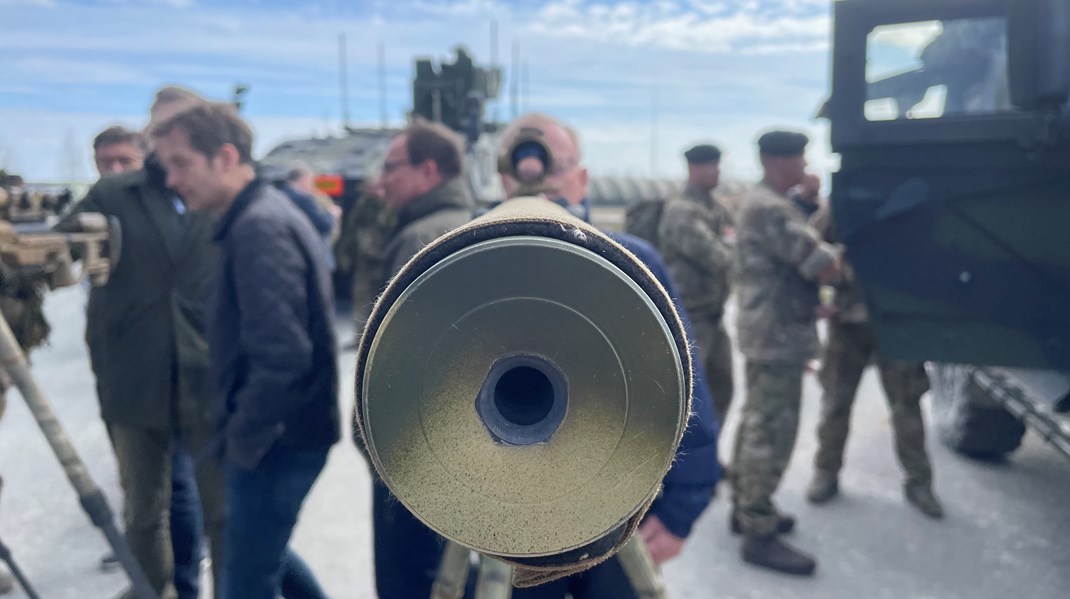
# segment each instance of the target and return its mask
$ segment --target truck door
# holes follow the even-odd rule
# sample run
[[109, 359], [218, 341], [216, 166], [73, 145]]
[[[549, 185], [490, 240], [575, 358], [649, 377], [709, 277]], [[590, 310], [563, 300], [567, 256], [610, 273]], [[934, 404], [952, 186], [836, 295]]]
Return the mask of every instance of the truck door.
[[835, 2], [831, 97], [823, 113], [831, 122], [832, 150], [840, 155], [840, 168], [831, 181], [834, 220], [865, 292], [878, 342], [885, 353], [903, 360], [1070, 369], [1070, 128], [1065, 110], [1023, 111], [1012, 105], [1008, 80], [1008, 17], [1014, 0], [898, 0], [894, 2], [850, 0]]

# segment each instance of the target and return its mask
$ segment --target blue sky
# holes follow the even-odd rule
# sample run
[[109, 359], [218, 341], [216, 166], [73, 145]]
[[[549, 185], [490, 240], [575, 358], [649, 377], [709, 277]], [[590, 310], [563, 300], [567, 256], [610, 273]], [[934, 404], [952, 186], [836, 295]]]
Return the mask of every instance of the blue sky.
[[490, 22], [498, 22], [500, 63], [507, 68], [498, 115], [509, 117], [510, 53], [515, 40], [529, 66], [528, 109], [553, 113], [579, 129], [588, 163], [594, 173], [678, 176], [684, 171], [680, 152], [694, 142], [711, 140], [726, 150], [724, 166], [729, 178], [746, 179], [757, 175], [753, 145], [759, 131], [775, 125], [810, 131], [814, 138], [810, 159], [820, 171], [829, 166], [826, 129], [812, 118], [827, 90], [830, 0], [516, 0], [329, 0], [317, 2], [271, 0], [0, 0], [0, 18], [5, 24], [0, 43], [4, 77], [0, 85], [0, 165], [23, 173], [31, 180], [89, 179], [95, 174], [88, 159], [91, 136], [112, 122], [141, 127], [154, 88], [177, 82], [212, 97], [227, 99], [235, 82], [251, 86], [244, 111], [257, 133], [257, 150], [261, 154], [288, 137], [338, 133], [341, 112], [338, 82], [338, 34], [347, 36], [350, 121], [355, 125], [379, 123], [375, 48], [382, 41], [386, 56], [388, 115], [391, 124], [400, 124], [408, 107], [414, 56], [448, 57], [453, 46], [464, 43], [479, 63], [490, 61]]

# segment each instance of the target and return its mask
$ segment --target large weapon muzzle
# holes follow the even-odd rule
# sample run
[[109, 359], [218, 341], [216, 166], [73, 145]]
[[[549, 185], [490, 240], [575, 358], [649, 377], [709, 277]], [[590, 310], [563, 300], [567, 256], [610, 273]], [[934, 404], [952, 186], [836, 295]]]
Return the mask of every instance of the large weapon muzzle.
[[657, 493], [673, 459], [689, 415], [692, 373], [687, 338], [669, 297], [646, 267], [616, 242], [543, 198], [517, 198], [428, 245], [397, 274], [374, 307], [360, 345], [356, 377], [356, 425], [376, 471], [397, 498], [420, 520], [451, 541], [522, 567], [517, 586], [536, 583], [591, 566], [618, 549], [628, 538]]

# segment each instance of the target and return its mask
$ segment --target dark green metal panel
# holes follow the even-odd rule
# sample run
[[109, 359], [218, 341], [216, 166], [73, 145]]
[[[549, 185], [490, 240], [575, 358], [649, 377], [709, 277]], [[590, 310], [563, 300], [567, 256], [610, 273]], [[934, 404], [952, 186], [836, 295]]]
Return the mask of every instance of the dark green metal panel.
[[1070, 368], [1070, 131], [1063, 113], [1026, 113], [1006, 106], [999, 111], [928, 119], [901, 117], [881, 122], [867, 121], [862, 107], [867, 100], [865, 73], [867, 34], [883, 24], [963, 18], [998, 19], [1011, 3], [988, 0], [945, 0], [941, 2], [874, 3], [855, 0], [837, 3], [833, 63], [833, 94], [824, 114], [831, 119], [833, 148], [841, 157], [841, 170], [833, 178], [832, 204], [836, 224], [866, 293], [879, 343], [886, 354], [903, 359], [1045, 368]]

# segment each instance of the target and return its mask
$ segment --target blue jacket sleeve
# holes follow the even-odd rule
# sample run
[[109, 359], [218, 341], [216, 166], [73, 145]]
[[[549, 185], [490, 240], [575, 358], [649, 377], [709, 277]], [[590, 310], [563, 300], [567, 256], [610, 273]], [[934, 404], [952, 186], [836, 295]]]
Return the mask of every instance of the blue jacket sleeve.
[[[700, 359], [693, 360], [694, 386], [692, 401], [692, 412], [674, 463], [664, 480], [662, 491], [648, 512], [658, 517], [670, 532], [684, 539], [689, 535], [694, 523], [708, 505], [721, 475], [717, 452], [717, 444], [720, 425], [714, 412], [712, 399]], [[632, 236], [613, 234], [613, 238], [639, 258], [651, 271], [670, 295], [685, 327], [690, 345], [694, 346], [689, 320], [661, 257], [651, 245]]]
[[284, 190], [287, 195], [309, 220], [317, 231], [322, 235], [328, 235], [332, 232], [335, 222], [334, 216], [318, 207], [312, 197], [294, 190], [288, 187]]

